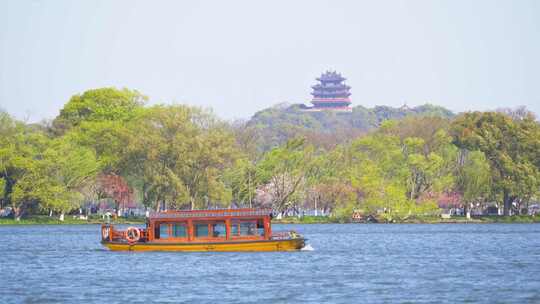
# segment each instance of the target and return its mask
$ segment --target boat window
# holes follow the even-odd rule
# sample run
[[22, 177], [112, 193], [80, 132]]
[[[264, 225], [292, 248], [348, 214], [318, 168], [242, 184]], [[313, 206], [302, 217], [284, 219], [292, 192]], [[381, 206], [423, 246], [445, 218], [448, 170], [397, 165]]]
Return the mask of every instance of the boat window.
[[195, 224], [194, 225], [194, 229], [195, 237], [208, 237], [209, 235], [208, 223], [197, 223]]
[[243, 220], [244, 221], [237, 220], [233, 220], [231, 223], [231, 236], [249, 236], [264, 235], [264, 228], [263, 226], [261, 230], [258, 226], [257, 222], [253, 220], [247, 220], [249, 221]]
[[225, 222], [218, 222], [212, 224], [212, 233], [213, 237], [226, 237], [226, 229]]
[[264, 221], [261, 219], [257, 221], [257, 234], [259, 235], [263, 235], [265, 234], [264, 225]]
[[159, 239], [160, 238], [160, 234], [159, 231], [160, 233], [159, 225], [154, 225], [154, 237], [155, 239]]
[[231, 224], [231, 236], [239, 236], [239, 222], [237, 221], [232, 221]]
[[169, 225], [164, 223], [163, 223], [159, 225], [160, 229], [159, 230], [159, 238], [162, 239], [169, 238], [169, 233], [168, 229]]
[[172, 233], [173, 237], [179, 238], [183, 237], [187, 237], [187, 234], [186, 225], [181, 223], [174, 223], [172, 226]]
[[241, 222], [240, 225], [240, 235], [243, 236], [249, 236], [256, 235], [257, 233], [256, 228], [256, 224], [257, 223], [249, 221], [251, 222]]

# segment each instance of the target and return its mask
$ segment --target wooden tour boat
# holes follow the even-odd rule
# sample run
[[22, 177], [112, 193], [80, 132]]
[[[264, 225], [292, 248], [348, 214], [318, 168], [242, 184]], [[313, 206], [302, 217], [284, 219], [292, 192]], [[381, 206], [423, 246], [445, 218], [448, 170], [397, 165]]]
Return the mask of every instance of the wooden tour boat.
[[305, 244], [305, 238], [294, 231], [272, 233], [271, 224], [272, 211], [268, 209], [228, 209], [221, 210], [169, 211], [151, 214], [147, 221], [145, 229], [130, 227], [123, 231], [116, 230], [112, 224], [103, 224], [101, 228], [102, 236], [101, 244], [114, 251], [293, 251], [302, 249]]

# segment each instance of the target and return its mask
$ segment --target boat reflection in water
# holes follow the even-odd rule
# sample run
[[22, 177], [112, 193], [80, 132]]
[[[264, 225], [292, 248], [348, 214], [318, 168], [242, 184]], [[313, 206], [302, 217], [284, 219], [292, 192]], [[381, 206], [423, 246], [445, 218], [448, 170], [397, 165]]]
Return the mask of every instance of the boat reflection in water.
[[272, 209], [225, 209], [218, 210], [169, 211], [151, 214], [147, 221], [145, 229], [130, 227], [123, 231], [116, 230], [112, 224], [103, 224], [101, 228], [102, 236], [102, 244], [111, 250], [118, 251], [296, 251], [304, 247], [305, 243], [304, 237], [293, 231], [273, 233], [271, 226]]

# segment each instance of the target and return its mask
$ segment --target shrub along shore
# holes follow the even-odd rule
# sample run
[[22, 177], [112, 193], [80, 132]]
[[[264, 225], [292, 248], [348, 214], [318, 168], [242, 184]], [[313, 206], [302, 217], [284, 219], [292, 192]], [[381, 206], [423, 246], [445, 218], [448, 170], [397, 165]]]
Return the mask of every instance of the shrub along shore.
[[[386, 222], [378, 222], [384, 224], [464, 224], [462, 223], [473, 224], [506, 223], [540, 223], [540, 215], [531, 216], [527, 215], [522, 215], [518, 216], [489, 216], [473, 217], [469, 219], [463, 216], [457, 216], [449, 219], [445, 219], [438, 217], [416, 217], [390, 223]], [[11, 218], [0, 218], [0, 225], [64, 225], [87, 224], [101, 224], [105, 222], [101, 217], [93, 217], [86, 220], [76, 218], [66, 217], [64, 221], [60, 221], [58, 218], [46, 216], [32, 216], [18, 221]], [[287, 217], [279, 220], [275, 219], [273, 221], [274, 224], [333, 224], [337, 223], [341, 224], [354, 223], [347, 219], [332, 217], [322, 217], [306, 216], [301, 218], [295, 217]], [[110, 221], [115, 224], [145, 224], [145, 217], [131, 217], [129, 218], [119, 218]]]
[[[440, 217], [433, 216], [419, 217], [414, 217], [403, 220], [391, 222], [385, 222], [383, 221], [377, 222], [383, 224], [448, 224], [457, 223], [455, 224], [464, 223], [478, 224], [493, 223], [540, 223], [540, 215], [531, 216], [526, 215], [514, 216], [487, 216], [473, 217], [469, 219], [463, 216], [456, 216], [449, 219], [444, 219]], [[289, 217], [278, 220], [273, 220], [273, 223], [288, 224], [311, 224], [334, 223], [355, 223], [350, 220], [331, 217], [315, 217], [307, 216], [302, 218], [294, 217]]]
[[[60, 221], [57, 217], [42, 216], [36, 215], [34, 216], [30, 216], [26, 218], [23, 218], [18, 221], [12, 218], [0, 218], [0, 225], [59, 225], [90, 224], [101, 224], [107, 222], [100, 217], [92, 217], [86, 220], [77, 218], [73, 218], [68, 216], [65, 217], [64, 221]], [[145, 218], [141, 217], [132, 217], [128, 218], [119, 218], [110, 221], [117, 224], [141, 224], [145, 223]]]

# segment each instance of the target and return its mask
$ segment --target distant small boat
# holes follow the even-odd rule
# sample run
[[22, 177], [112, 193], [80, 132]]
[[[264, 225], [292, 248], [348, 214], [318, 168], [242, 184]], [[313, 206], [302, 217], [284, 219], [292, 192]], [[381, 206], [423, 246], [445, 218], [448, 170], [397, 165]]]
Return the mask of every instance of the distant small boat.
[[293, 231], [273, 233], [271, 227], [272, 210], [266, 209], [224, 209], [218, 210], [168, 211], [151, 214], [147, 221], [145, 229], [130, 227], [123, 231], [115, 230], [113, 224], [103, 224], [101, 228], [102, 239], [101, 243], [112, 251], [295, 251], [303, 248], [306, 240], [303, 236]]

